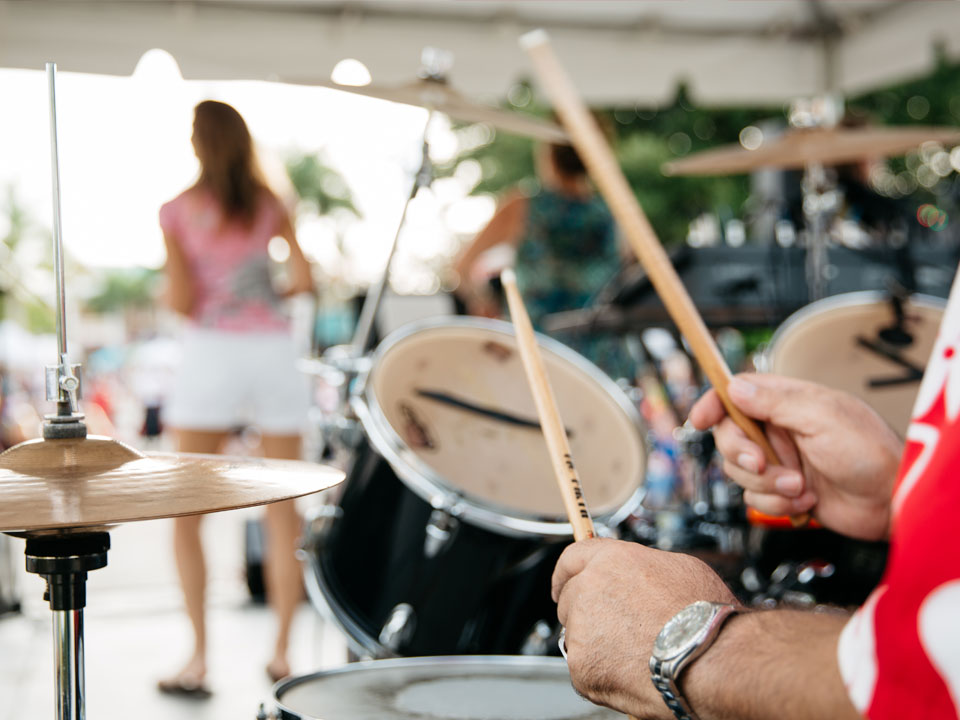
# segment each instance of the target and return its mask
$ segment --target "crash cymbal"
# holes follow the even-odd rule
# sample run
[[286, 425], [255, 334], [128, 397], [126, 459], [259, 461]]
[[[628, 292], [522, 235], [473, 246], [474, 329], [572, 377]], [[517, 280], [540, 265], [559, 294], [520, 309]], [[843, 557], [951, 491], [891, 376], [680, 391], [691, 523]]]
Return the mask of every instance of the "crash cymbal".
[[124, 522], [220, 511], [263, 504], [310, 494], [334, 486], [343, 479], [343, 473], [328, 467], [300, 461], [249, 458], [181, 453], [142, 453], [108, 437], [90, 436], [84, 439], [31, 440], [0, 453], [0, 531], [18, 531], [101, 526]]
[[666, 175], [717, 175], [745, 173], [762, 168], [798, 169], [814, 164], [836, 165], [882, 157], [902, 155], [929, 141], [937, 142], [946, 146], [960, 144], [960, 131], [954, 128], [910, 126], [906, 127], [826, 128], [808, 128], [788, 130], [750, 151], [739, 144], [704, 151], [667, 164], [663, 168]]
[[473, 123], [485, 123], [509, 133], [528, 137], [546, 142], [569, 143], [566, 132], [557, 124], [528, 115], [501, 109], [490, 105], [477, 103], [465, 97], [444, 81], [432, 79], [420, 79], [411, 83], [395, 86], [379, 86], [373, 85], [357, 86], [343, 85], [331, 82], [318, 83], [322, 86], [347, 92], [425, 108], [443, 113], [458, 121]]

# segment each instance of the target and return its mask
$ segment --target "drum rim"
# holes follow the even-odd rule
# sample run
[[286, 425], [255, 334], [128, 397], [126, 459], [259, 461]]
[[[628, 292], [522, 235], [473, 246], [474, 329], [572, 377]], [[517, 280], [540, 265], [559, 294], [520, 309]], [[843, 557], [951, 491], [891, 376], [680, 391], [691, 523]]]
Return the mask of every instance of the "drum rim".
[[[811, 318], [832, 310], [852, 307], [882, 304], [889, 301], [890, 295], [884, 291], [867, 290], [839, 294], [820, 299], [802, 307], [788, 316], [775, 330], [762, 354], [757, 369], [761, 372], [772, 372], [773, 355], [779, 342], [782, 343], [787, 334], [798, 325]], [[905, 298], [910, 304], [933, 309], [945, 310], [946, 300], [937, 296], [915, 292]]]
[[[389, 349], [416, 333], [441, 328], [490, 330], [514, 337], [512, 324], [498, 319], [442, 316], [411, 322], [399, 328], [386, 337], [377, 348], [368, 371], [361, 378], [361, 386], [350, 403], [361, 422], [374, 449], [387, 460], [403, 484], [433, 507], [448, 512], [459, 519], [497, 533], [521, 537], [534, 536], [567, 537], [573, 534], [571, 523], [552, 516], [518, 512], [492, 503], [485, 506], [477, 499], [448, 484], [443, 477], [409, 449], [389, 422], [374, 394], [369, 378]], [[596, 523], [614, 529], [641, 505], [644, 494], [646, 445], [642, 419], [639, 412], [619, 386], [593, 363], [553, 338], [537, 333], [538, 343], [597, 382], [625, 414], [636, 431], [641, 454], [640, 473], [638, 486], [619, 507], [607, 513], [593, 517]]]
[[404, 668], [428, 666], [438, 666], [447, 667], [454, 665], [466, 668], [480, 666], [495, 665], [503, 667], [566, 667], [566, 661], [562, 658], [558, 657], [527, 655], [441, 655], [378, 659], [346, 663], [340, 666], [303, 675], [296, 675], [284, 678], [273, 685], [271, 695], [278, 709], [306, 720], [311, 720], [309, 716], [304, 717], [282, 703], [281, 694], [297, 686], [319, 678], [330, 677], [367, 670], [372, 668], [388, 670], [397, 667]]

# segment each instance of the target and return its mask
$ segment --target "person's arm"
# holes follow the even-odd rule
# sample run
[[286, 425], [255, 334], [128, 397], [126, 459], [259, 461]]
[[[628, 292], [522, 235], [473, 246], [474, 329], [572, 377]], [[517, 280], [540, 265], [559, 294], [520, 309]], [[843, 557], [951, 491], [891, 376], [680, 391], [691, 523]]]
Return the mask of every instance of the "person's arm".
[[460, 255], [455, 262], [454, 267], [459, 276], [461, 285], [466, 294], [476, 290], [472, 285], [471, 272], [473, 265], [482, 254], [496, 245], [505, 244], [516, 246], [522, 237], [527, 218], [528, 206], [528, 198], [515, 192], [502, 203], [486, 226], [479, 232], [472, 242]]
[[177, 238], [170, 231], [164, 231], [163, 235], [167, 254], [167, 258], [164, 268], [167, 280], [167, 286], [164, 299], [167, 305], [176, 312], [188, 316], [194, 307], [194, 289], [186, 256]]
[[290, 253], [287, 262], [289, 277], [289, 284], [283, 295], [288, 296], [304, 293], [315, 294], [316, 290], [312, 274], [310, 262], [306, 259], [296, 238], [296, 234], [289, 214], [283, 210], [279, 221], [278, 234], [286, 240]]
[[[649, 663], [655, 638], [665, 623], [684, 607], [699, 600], [737, 604], [731, 592], [709, 567], [692, 556], [660, 551], [634, 543], [595, 539], [573, 543], [562, 554], [553, 576], [553, 598], [558, 601], [558, 617], [565, 628], [567, 659], [574, 687], [592, 701], [647, 720], [673, 720], [673, 715], [651, 681]], [[846, 694], [837, 662], [837, 642], [846, 619], [845, 615], [781, 610], [737, 613], [723, 625], [716, 641], [681, 673], [678, 686], [693, 711], [703, 720], [853, 720], [859, 717]]]
[[902, 442], [871, 407], [851, 395], [808, 382], [778, 376], [745, 374], [736, 376], [727, 390], [735, 405], [748, 416], [765, 422], [768, 436], [784, 465], [767, 465], [763, 452], [727, 416], [717, 394], [711, 390], [692, 407], [688, 420], [701, 430], [713, 426], [717, 447], [724, 459], [724, 472], [745, 489], [744, 498], [749, 505], [767, 514], [784, 515], [810, 511], [826, 527], [851, 537], [870, 540], [887, 538], [890, 528], [892, 490], [902, 450]]

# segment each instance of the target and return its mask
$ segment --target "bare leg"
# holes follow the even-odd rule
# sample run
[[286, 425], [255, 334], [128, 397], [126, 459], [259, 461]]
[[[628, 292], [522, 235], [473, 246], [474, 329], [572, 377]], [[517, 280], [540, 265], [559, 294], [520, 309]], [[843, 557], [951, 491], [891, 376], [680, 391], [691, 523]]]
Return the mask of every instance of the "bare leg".
[[[287, 656], [290, 627], [297, 607], [303, 596], [302, 577], [295, 553], [301, 529], [301, 523], [293, 499], [267, 505], [265, 520], [267, 555], [265, 565], [265, 577], [268, 600], [277, 617], [277, 638], [273, 656], [267, 666], [267, 673], [275, 679], [291, 674]], [[267, 458], [300, 459], [300, 436], [275, 436], [263, 435], [262, 442], [264, 454]]]
[[[176, 675], [160, 682], [161, 689], [176, 691], [191, 687], [202, 688], [206, 672], [206, 648], [205, 599], [206, 568], [200, 534], [202, 514], [174, 518], [174, 546], [177, 569], [184, 596], [185, 606], [194, 634], [194, 651], [187, 663]], [[227, 436], [226, 432], [206, 432], [177, 430], [177, 448], [182, 452], [216, 453]]]

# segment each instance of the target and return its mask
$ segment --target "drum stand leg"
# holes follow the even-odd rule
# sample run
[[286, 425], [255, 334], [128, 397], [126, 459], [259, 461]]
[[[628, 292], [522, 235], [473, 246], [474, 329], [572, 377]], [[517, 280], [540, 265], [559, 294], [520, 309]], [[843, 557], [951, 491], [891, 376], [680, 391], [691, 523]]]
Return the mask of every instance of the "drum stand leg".
[[53, 617], [54, 660], [56, 699], [56, 720], [85, 720], [85, 687], [83, 609], [86, 603], [86, 579], [88, 571], [104, 567], [107, 563], [107, 551], [110, 545], [108, 532], [94, 533], [28, 536], [26, 544], [26, 570], [44, 577], [48, 586], [43, 599], [49, 602]]

